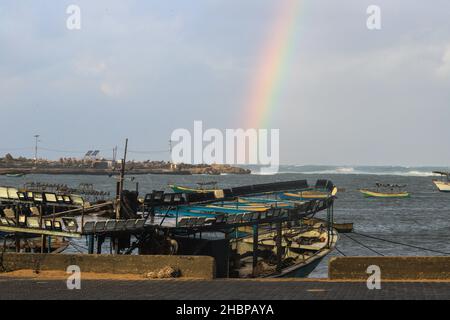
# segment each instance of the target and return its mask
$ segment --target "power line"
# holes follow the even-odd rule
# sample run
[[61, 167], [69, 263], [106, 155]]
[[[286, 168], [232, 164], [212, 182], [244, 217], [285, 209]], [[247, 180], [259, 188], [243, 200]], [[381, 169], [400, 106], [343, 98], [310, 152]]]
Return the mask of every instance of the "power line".
[[31, 150], [35, 147], [17, 147], [15, 148], [0, 148], [0, 150], [12, 151], [17, 150]]
[[402, 243], [395, 241], [384, 239], [377, 237], [363, 234], [359, 233], [353, 232], [354, 234], [369, 238], [376, 240], [387, 242], [393, 244], [395, 244], [409, 247], [421, 250], [437, 253], [444, 255], [450, 255], [450, 253], [431, 249], [408, 244]]
[[[75, 154], [85, 154], [87, 150], [91, 150], [96, 148], [87, 148], [84, 150], [68, 150], [55, 148], [51, 148], [39, 145], [39, 150], [50, 152], [62, 153]], [[153, 154], [170, 153], [172, 150], [162, 149], [157, 150], [128, 150], [129, 153], [136, 154]], [[31, 150], [36, 150], [36, 146], [31, 147], [27, 147], [7, 148], [0, 148], [0, 150], [8, 151]], [[101, 152], [108, 152], [114, 149], [123, 151], [123, 148], [118, 148], [112, 147], [110, 148], [100, 149], [96, 149]]]
[[87, 152], [85, 151], [80, 151], [68, 150], [54, 149], [50, 148], [40, 147], [40, 149], [46, 151], [50, 152], [67, 153], [85, 154]]
[[[40, 147], [41, 150], [52, 152], [67, 153], [85, 154], [87, 149], [83, 151], [79, 150], [67, 150], [48, 148], [44, 147]], [[102, 150], [96, 149], [100, 152], [108, 152], [112, 150], [114, 148], [110, 148], [106, 149], [100, 149]]]
[[132, 150], [128, 150], [129, 153], [140, 154], [147, 154], [164, 153], [168, 153], [171, 151], [167, 150], [154, 150], [146, 151]]
[[357, 240], [353, 238], [346, 234], [342, 234], [352, 240], [358, 244], [375, 253], [376, 254], [377, 254], [381, 256], [385, 256], [383, 254], [371, 248]]

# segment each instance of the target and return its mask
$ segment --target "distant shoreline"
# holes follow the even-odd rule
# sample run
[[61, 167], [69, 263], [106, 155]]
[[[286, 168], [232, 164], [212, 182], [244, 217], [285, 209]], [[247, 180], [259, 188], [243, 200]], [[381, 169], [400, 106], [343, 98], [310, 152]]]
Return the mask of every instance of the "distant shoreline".
[[[61, 175], [94, 175], [113, 176], [121, 174], [118, 170], [103, 169], [81, 168], [74, 169], [72, 168], [1, 168], [0, 171], [0, 175], [19, 175], [38, 174]], [[127, 170], [126, 173], [128, 175], [143, 175], [147, 174], [170, 175], [188, 175], [197, 174], [197, 172], [189, 170], [176, 170], [154, 169], [134, 169], [132, 170]], [[218, 172], [210, 175], [219, 175], [223, 172]], [[247, 174], [249, 173], [237, 172], [235, 174]], [[223, 173], [231, 174], [229, 172], [224, 172]], [[199, 173], [202, 174], [208, 174], [210, 173]]]

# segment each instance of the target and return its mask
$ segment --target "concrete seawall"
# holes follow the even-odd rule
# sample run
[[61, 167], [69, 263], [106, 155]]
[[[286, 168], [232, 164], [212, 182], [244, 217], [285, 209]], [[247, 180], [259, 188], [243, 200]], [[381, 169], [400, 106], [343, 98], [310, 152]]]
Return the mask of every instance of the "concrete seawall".
[[437, 257], [332, 257], [329, 262], [328, 276], [330, 280], [367, 280], [370, 275], [367, 271], [367, 268], [372, 265], [379, 266], [381, 273], [381, 279], [390, 280], [450, 280], [450, 257]]
[[215, 277], [215, 262], [212, 257], [204, 256], [178, 256], [156, 255], [92, 255], [70, 254], [43, 254], [21, 253], [5, 253], [1, 262], [4, 268], [9, 271], [13, 271], [27, 269], [45, 271], [53, 270], [62, 271], [66, 271], [67, 267], [71, 265], [75, 265], [79, 266], [82, 272], [120, 274], [137, 274], [142, 275], [152, 272], [158, 271], [167, 266], [179, 269], [183, 278], [189, 278], [212, 279]]

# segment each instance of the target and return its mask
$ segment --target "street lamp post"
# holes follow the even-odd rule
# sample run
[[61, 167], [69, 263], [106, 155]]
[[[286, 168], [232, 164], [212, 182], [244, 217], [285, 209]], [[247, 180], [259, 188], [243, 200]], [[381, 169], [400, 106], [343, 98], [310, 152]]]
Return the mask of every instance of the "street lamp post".
[[34, 135], [35, 141], [35, 159], [34, 157], [35, 162], [35, 166], [37, 167], [38, 155], [38, 140], [39, 142], [38, 138], [41, 136], [39, 135]]

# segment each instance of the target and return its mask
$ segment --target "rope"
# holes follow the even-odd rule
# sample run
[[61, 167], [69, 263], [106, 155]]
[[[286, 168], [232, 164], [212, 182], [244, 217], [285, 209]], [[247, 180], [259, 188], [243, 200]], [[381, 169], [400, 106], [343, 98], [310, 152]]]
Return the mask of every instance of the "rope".
[[346, 234], [342, 234], [344, 235], [355, 242], [369, 250], [381, 256], [385, 256], [384, 255], [369, 247], [360, 242]]
[[398, 242], [390, 240], [380, 238], [373, 236], [363, 234], [355, 232], [353, 232], [354, 234], [369, 238], [394, 244], [405, 246], [421, 250], [437, 253], [444, 255], [450, 255], [450, 253], [437, 250], [416, 246]]
[[[69, 241], [69, 244], [76, 250], [81, 253], [86, 253], [84, 252], [89, 250], [88, 249], [83, 247], [83, 246], [77, 244], [73, 242]], [[86, 251], [83, 251], [84, 250]]]
[[336, 245], [335, 247], [336, 251], [341, 254], [341, 255], [345, 257], [346, 256]]

